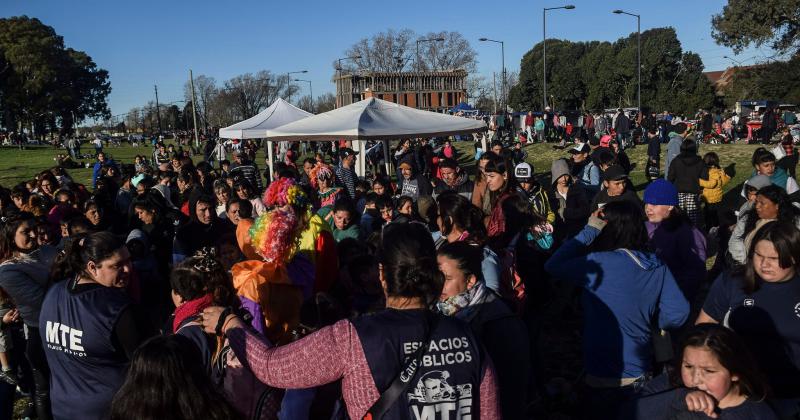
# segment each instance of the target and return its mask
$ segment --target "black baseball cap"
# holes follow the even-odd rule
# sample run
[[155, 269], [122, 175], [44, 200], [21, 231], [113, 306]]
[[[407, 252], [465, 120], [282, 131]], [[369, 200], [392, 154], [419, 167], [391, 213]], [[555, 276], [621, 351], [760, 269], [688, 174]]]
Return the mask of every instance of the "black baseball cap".
[[351, 156], [359, 155], [357, 154], [359, 153], [350, 148], [343, 148], [339, 150], [339, 153], [340, 157], [345, 158]]
[[605, 170], [602, 175], [604, 181], [614, 181], [623, 179], [628, 178], [628, 175], [620, 165], [612, 165]]

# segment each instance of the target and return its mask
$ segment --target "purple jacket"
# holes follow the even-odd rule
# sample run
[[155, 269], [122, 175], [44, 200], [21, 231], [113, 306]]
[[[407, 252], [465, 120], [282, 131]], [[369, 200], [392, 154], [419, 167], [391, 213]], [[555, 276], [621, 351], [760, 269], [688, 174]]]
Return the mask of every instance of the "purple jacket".
[[706, 277], [706, 260], [707, 256], [706, 239], [703, 233], [696, 228], [689, 224], [683, 224], [671, 231], [667, 229], [664, 223], [655, 224], [648, 221], [646, 225], [650, 239], [649, 244], [658, 257], [667, 265], [687, 300], [692, 302], [700, 284]]

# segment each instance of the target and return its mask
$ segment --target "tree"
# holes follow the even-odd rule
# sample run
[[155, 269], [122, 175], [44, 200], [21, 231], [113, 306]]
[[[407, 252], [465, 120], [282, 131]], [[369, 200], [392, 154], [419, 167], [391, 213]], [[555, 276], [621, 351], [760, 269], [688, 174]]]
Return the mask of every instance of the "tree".
[[737, 101], [745, 99], [768, 99], [786, 103], [800, 103], [800, 64], [800, 53], [788, 61], [767, 63], [755, 66], [739, 68], [735, 70], [732, 80], [726, 88], [723, 102], [726, 107], [732, 109]]
[[472, 75], [467, 77], [466, 87], [467, 93], [467, 101], [473, 104], [474, 107], [483, 111], [494, 112], [497, 107], [494, 95], [494, 89], [491, 81], [488, 81], [483, 75]]
[[[560, 40], [547, 40], [547, 82], [548, 103], [559, 109], [601, 109], [637, 106], [638, 79], [636, 70], [637, 56], [636, 33], [612, 43], [595, 41], [578, 43]], [[694, 112], [697, 108], [710, 106], [714, 101], [713, 89], [704, 74], [702, 63], [696, 54], [683, 52], [673, 28], [656, 28], [642, 32], [641, 81], [642, 106], [654, 109], [664, 109], [679, 112]], [[518, 110], [542, 109], [542, 46], [539, 42], [522, 58], [519, 76], [519, 83], [510, 90], [509, 99], [511, 106]]]
[[75, 124], [89, 118], [110, 118], [110, 113], [106, 100], [111, 90], [107, 71], [99, 68], [88, 54], [66, 47], [61, 36], [37, 19], [20, 16], [0, 20], [0, 91], [3, 123], [12, 130], [28, 125], [40, 133], [45, 129], [61, 128], [62, 134], [70, 134]]
[[[203, 75], [198, 75], [194, 80], [195, 93], [197, 100], [197, 107], [196, 111], [205, 131], [207, 130], [211, 116], [209, 111], [211, 107], [211, 103], [218, 94], [218, 90], [215, 78]], [[188, 81], [184, 83], [184, 98], [187, 102], [192, 100], [191, 83]]]
[[[373, 72], [396, 72], [412, 70], [428, 71], [435, 70], [463, 69], [473, 73], [477, 62], [477, 54], [461, 33], [448, 31], [434, 32], [421, 36], [408, 29], [398, 31], [390, 29], [386, 32], [382, 32], [374, 35], [370, 38], [364, 38], [358, 41], [345, 51], [345, 57], [361, 57], [352, 60], [342, 61], [342, 68], [349, 72], [353, 72], [357, 69]], [[417, 40], [440, 38], [445, 40], [420, 43], [419, 57], [416, 57]], [[334, 70], [338, 65], [338, 60], [333, 63]]]
[[792, 54], [800, 52], [800, 0], [772, 0], [764, 1], [730, 0], [721, 13], [713, 16], [711, 22], [713, 27], [712, 36], [718, 44], [732, 48], [738, 53], [751, 45], [758, 47], [768, 44], [778, 52]]
[[336, 96], [332, 93], [325, 93], [325, 94], [318, 96], [315, 101], [314, 106], [317, 113], [321, 113], [329, 111], [335, 109], [336, 105]]
[[268, 106], [279, 97], [288, 97], [299, 90], [298, 85], [289, 85], [286, 78], [281, 75], [276, 75], [267, 70], [262, 70], [255, 74], [249, 73], [237, 76], [224, 82], [224, 94], [233, 106], [240, 119], [250, 118]]

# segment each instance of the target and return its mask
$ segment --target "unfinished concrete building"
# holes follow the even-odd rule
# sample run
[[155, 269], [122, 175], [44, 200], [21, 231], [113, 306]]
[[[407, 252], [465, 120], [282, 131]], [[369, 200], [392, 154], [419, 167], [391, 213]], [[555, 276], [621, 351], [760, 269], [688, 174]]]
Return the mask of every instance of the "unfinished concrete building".
[[438, 112], [444, 112], [467, 100], [466, 87], [467, 72], [463, 70], [447, 70], [449, 71], [388, 73], [380, 72], [362, 72], [355, 74], [342, 73], [334, 76], [337, 92], [336, 96], [337, 106], [345, 106], [367, 98], [373, 97], [411, 107]]

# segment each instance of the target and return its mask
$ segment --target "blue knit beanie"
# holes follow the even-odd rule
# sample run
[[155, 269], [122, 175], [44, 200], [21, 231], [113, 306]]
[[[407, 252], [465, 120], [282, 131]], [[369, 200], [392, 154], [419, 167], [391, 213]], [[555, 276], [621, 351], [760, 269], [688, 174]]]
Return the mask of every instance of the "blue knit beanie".
[[644, 190], [644, 204], [659, 205], [678, 206], [678, 193], [676, 188], [669, 182], [663, 179], [656, 179]]

